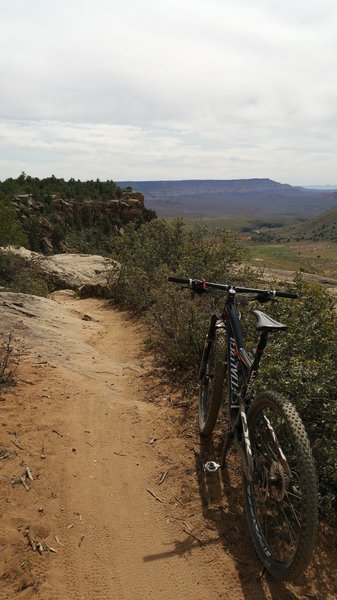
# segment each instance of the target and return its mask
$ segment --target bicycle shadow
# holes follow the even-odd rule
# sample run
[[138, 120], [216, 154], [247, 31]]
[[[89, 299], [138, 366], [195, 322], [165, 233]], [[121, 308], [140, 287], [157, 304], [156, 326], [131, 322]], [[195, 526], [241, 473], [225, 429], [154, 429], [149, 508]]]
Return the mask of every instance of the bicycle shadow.
[[224, 468], [210, 474], [202, 467], [207, 460], [213, 460], [220, 463], [223, 444], [223, 440], [214, 445], [213, 440], [201, 439], [200, 444], [201, 451], [199, 456], [196, 455], [196, 469], [202, 508], [205, 521], [211, 522], [216, 529], [224, 552], [230, 555], [236, 566], [244, 598], [248, 600], [297, 600], [298, 596], [293, 594], [284, 583], [271, 580], [266, 574], [257, 557], [250, 535], [244, 512], [241, 479], [241, 468], [239, 464], [239, 457], [233, 455], [232, 449], [228, 453]]
[[[219, 433], [214, 437], [215, 441], [200, 439], [199, 453], [196, 446], [193, 450], [195, 464], [189, 470], [195, 472], [196, 478], [193, 494], [199, 493], [203, 532], [195, 534], [185, 529], [186, 539], [169, 542], [167, 551], [143, 557], [144, 563], [177, 556], [192, 555], [197, 547], [202, 547], [204, 552], [210, 552], [209, 563], [221, 560], [221, 551], [219, 556], [219, 543], [224, 554], [224, 574], [228, 565], [227, 554], [234, 562], [241, 587], [243, 598], [247, 600], [299, 600], [299, 598], [309, 598], [320, 600], [328, 597], [328, 589], [329, 573], [335, 573], [334, 553], [330, 558], [321, 552], [313, 560], [308, 576], [304, 574], [297, 582], [277, 582], [268, 576], [257, 557], [250, 535], [245, 515], [242, 491], [240, 458], [230, 449], [224, 468], [212, 473], [205, 471], [204, 464], [208, 461], [220, 462], [224, 440], [219, 438]], [[224, 598], [228, 597], [224, 588]], [[211, 539], [209, 529], [213, 530]]]

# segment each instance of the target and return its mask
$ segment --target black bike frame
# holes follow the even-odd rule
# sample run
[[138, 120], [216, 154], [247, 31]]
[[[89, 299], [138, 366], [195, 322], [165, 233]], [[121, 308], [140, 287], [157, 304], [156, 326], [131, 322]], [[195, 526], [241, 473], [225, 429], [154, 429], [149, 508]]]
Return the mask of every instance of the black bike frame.
[[220, 317], [216, 314], [212, 315], [199, 370], [199, 380], [203, 377], [211, 346], [215, 338], [216, 328], [225, 328], [227, 335], [227, 356], [225, 357], [227, 370], [229, 413], [231, 428], [228, 434], [224, 449], [223, 460], [233, 438], [242, 457], [243, 467], [248, 480], [252, 482], [254, 467], [247, 421], [247, 412], [253, 397], [253, 390], [262, 355], [267, 344], [268, 332], [263, 330], [262, 332], [252, 361], [245, 350], [240, 323], [240, 318], [235, 303], [236, 290], [232, 287], [228, 292], [227, 299]]
[[[280, 328], [262, 324], [258, 345], [252, 360], [248, 356], [244, 348], [243, 338], [240, 325], [240, 318], [235, 305], [235, 299], [236, 293], [254, 294], [254, 299], [260, 302], [265, 302], [277, 297], [295, 299], [299, 296], [295, 293], [271, 290], [235, 287], [229, 284], [219, 284], [196, 279], [189, 279], [169, 275], [168, 280], [180, 284], [196, 293], [201, 294], [214, 289], [228, 293], [221, 317], [213, 313], [205, 343], [199, 370], [199, 380], [203, 379], [212, 344], [215, 339], [216, 329], [221, 328], [225, 329], [227, 336], [227, 348], [224, 360], [228, 370], [228, 389], [230, 428], [223, 448], [222, 459], [223, 466], [226, 454], [233, 440], [241, 455], [243, 467], [247, 480], [252, 482], [254, 477], [254, 465], [247, 421], [247, 411], [253, 399], [254, 383], [259, 369], [260, 361], [267, 344], [269, 332]], [[267, 417], [264, 416], [267, 434], [273, 444], [274, 449], [285, 471], [290, 474], [290, 470], [275, 433]]]

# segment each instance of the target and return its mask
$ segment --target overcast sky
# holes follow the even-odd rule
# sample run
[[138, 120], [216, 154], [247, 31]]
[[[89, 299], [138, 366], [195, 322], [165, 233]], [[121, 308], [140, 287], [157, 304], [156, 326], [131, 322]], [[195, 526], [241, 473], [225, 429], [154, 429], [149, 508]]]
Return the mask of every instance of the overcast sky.
[[18, 176], [21, 171], [39, 177], [54, 175], [64, 178], [130, 180], [189, 179], [227, 179], [265, 177], [292, 184], [337, 184], [337, 0], [56, 0], [0, 0], [0, 180]]

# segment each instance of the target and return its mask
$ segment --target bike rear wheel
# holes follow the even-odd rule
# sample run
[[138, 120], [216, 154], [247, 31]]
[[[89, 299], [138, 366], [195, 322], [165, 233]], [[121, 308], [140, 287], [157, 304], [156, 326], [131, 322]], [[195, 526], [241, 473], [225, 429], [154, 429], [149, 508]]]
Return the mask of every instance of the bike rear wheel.
[[253, 401], [248, 413], [248, 426], [255, 469], [253, 482], [249, 482], [243, 472], [243, 489], [246, 513], [250, 531], [259, 557], [270, 574], [277, 579], [293, 578], [303, 573], [310, 560], [312, 554], [318, 518], [318, 501], [316, 473], [308, 438], [301, 420], [296, 410], [291, 403], [278, 394], [266, 393]]
[[226, 334], [224, 329], [219, 328], [215, 330], [215, 337], [212, 342], [205, 368], [203, 377], [200, 384], [199, 403], [199, 429], [201, 434], [205, 436], [209, 435], [213, 432], [218, 416], [219, 410], [223, 396], [224, 384], [226, 367], [225, 363], [226, 359]]

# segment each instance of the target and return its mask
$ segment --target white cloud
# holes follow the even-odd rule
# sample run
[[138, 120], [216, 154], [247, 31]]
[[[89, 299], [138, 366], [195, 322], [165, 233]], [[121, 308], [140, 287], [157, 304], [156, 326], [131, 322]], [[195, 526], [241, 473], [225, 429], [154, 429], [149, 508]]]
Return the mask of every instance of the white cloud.
[[[64, 177], [131, 179], [256, 176], [269, 177], [294, 183], [335, 182], [336, 159], [337, 89], [335, 83], [337, 64], [337, 5], [334, 0], [282, 0], [169, 0], [123, 0], [59, 0], [58, 4], [37, 0], [0, 1], [0, 70], [3, 84], [0, 91], [0, 178], [17, 174], [17, 166], [33, 175], [54, 173]], [[323, 152], [326, 161], [320, 161]]]
[[155, 129], [119, 125], [68, 123], [45, 121], [33, 122], [6, 121], [0, 123], [0, 139], [4, 160], [0, 162], [1, 172], [14, 177], [24, 170], [30, 175], [43, 177], [53, 174], [66, 179], [72, 177], [83, 179], [92, 178], [123, 180], [133, 179], [138, 180], [154, 179], [229, 178], [259, 177], [265, 174], [276, 180], [298, 184], [308, 180], [312, 162], [316, 163], [323, 181], [328, 181], [329, 172], [334, 172], [337, 143], [332, 139], [328, 140], [332, 150], [327, 151], [325, 138], [319, 139], [314, 147], [309, 133], [306, 138], [293, 135], [290, 142], [288, 132], [275, 128], [275, 139], [268, 138], [268, 132], [255, 130], [256, 144], [250, 143], [245, 134], [245, 127], [239, 123], [230, 125], [216, 133], [212, 131], [208, 132]]

